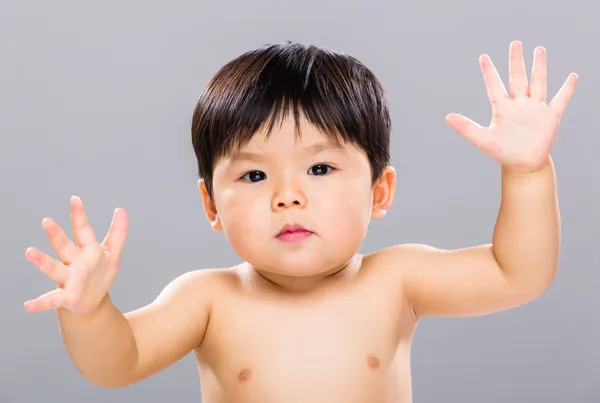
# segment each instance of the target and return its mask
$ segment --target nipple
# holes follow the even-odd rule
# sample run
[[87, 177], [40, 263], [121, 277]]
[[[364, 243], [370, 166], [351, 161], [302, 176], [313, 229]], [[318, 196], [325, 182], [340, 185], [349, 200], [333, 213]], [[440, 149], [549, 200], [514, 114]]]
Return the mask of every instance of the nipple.
[[243, 369], [238, 375], [238, 379], [241, 381], [245, 381], [249, 379], [251, 374], [251, 373], [249, 369]]
[[379, 360], [375, 357], [374, 356], [370, 356], [369, 358], [368, 356], [368, 365], [371, 369], [375, 370], [375, 369], [379, 368], [380, 364]]

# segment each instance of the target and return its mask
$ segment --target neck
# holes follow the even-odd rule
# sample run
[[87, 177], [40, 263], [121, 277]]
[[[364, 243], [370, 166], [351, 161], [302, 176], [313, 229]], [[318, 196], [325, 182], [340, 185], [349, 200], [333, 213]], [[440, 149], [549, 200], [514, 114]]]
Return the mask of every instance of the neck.
[[335, 284], [339, 281], [355, 274], [361, 266], [362, 256], [355, 254], [352, 258], [340, 265], [323, 272], [310, 276], [288, 276], [264, 271], [247, 263], [248, 271], [253, 283], [259, 285], [263, 285], [281, 292], [297, 294], [313, 291], [320, 289], [324, 286]]

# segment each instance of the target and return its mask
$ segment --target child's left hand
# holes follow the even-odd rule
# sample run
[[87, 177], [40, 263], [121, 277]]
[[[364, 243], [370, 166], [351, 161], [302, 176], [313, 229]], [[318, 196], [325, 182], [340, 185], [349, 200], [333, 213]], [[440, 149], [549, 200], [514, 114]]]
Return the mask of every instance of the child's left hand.
[[488, 127], [483, 127], [462, 115], [449, 114], [446, 119], [448, 125], [472, 142], [477, 148], [503, 165], [524, 172], [533, 172], [539, 170], [548, 162], [550, 153], [561, 119], [578, 82], [578, 76], [571, 73], [550, 104], [546, 104], [547, 79], [546, 58], [546, 50], [541, 47], [535, 48], [531, 82], [528, 86], [526, 70], [521, 43], [515, 40], [510, 46], [509, 85], [509, 96], [496, 69], [487, 55], [483, 55], [479, 58], [488, 95], [492, 105], [493, 116]]

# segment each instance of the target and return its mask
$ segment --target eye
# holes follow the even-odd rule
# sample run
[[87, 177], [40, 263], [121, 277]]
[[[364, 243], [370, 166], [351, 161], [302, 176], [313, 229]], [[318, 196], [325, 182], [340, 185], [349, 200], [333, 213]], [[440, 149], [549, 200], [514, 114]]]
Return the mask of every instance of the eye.
[[266, 175], [264, 172], [260, 171], [251, 171], [249, 172], [248, 172], [239, 179], [242, 179], [251, 182], [258, 182], [262, 180], [266, 179]]
[[330, 172], [330, 171], [334, 170], [334, 168], [328, 165], [324, 164], [318, 164], [313, 166], [308, 170], [308, 174], [311, 175], [317, 175], [319, 176], [324, 175]]

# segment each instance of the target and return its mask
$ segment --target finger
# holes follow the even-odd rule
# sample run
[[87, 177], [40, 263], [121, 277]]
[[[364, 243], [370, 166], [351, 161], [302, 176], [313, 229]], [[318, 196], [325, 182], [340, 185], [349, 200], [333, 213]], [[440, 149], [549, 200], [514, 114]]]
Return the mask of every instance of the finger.
[[26, 311], [33, 312], [39, 312], [58, 308], [64, 305], [66, 300], [66, 292], [62, 289], [57, 288], [38, 297], [38, 298], [24, 302], [24, 307]]
[[110, 259], [115, 263], [120, 262], [124, 245], [128, 230], [128, 213], [122, 208], [116, 208], [110, 226], [106, 236], [102, 243], [102, 244], [109, 253]]
[[50, 243], [62, 262], [67, 265], [73, 262], [78, 252], [77, 246], [67, 236], [63, 229], [51, 218], [46, 218], [42, 221], [42, 225], [47, 235]]
[[574, 92], [576, 87], [578, 83], [578, 75], [574, 73], [571, 73], [565, 82], [559, 90], [549, 105], [551, 109], [557, 116], [562, 117]]
[[446, 117], [446, 121], [449, 126], [468, 140], [478, 148], [483, 151], [487, 151], [487, 133], [486, 129], [470, 119], [462, 115], [451, 113]]
[[41, 272], [45, 274], [51, 279], [61, 284], [67, 281], [69, 270], [64, 264], [34, 248], [28, 248], [26, 251], [26, 258], [38, 268]]
[[508, 96], [506, 90], [499, 74], [488, 55], [482, 55], [479, 60], [489, 100], [493, 104], [495, 104]]
[[528, 86], [526, 68], [523, 55], [522, 43], [518, 41], [513, 41], [510, 46], [509, 65], [509, 89], [511, 97], [523, 97], [527, 95]]
[[97, 244], [97, 240], [92, 228], [89, 223], [84, 206], [80, 198], [74, 195], [71, 199], [71, 217], [73, 229], [77, 244], [81, 247], [91, 246]]
[[534, 51], [534, 58], [531, 79], [530, 91], [529, 96], [532, 98], [542, 102], [546, 102], [547, 92], [547, 69], [546, 48], [539, 46]]

